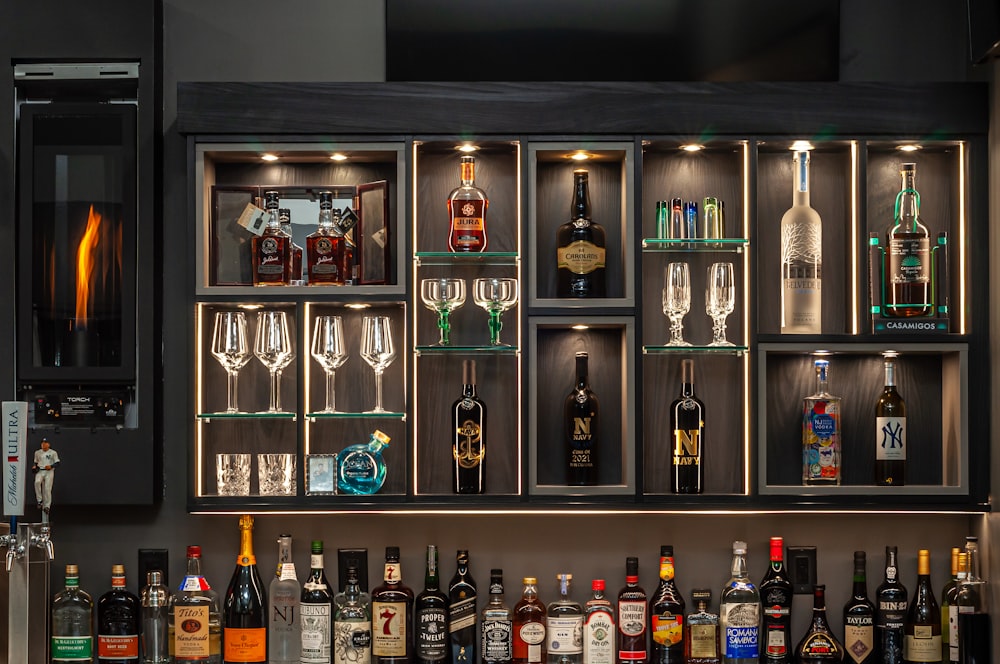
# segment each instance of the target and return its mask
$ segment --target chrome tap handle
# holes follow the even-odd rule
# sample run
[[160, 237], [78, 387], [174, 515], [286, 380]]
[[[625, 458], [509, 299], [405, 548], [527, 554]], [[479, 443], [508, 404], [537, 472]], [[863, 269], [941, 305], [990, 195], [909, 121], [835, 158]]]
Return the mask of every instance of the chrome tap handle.
[[17, 556], [17, 547], [15, 546], [8, 545], [8, 549], [6, 555], [6, 563], [5, 565], [7, 573], [10, 573], [12, 569], [14, 561]]
[[54, 547], [50, 537], [50, 526], [44, 525], [40, 527], [40, 534], [32, 535], [31, 540], [31, 544], [44, 549], [49, 560], [54, 560]]

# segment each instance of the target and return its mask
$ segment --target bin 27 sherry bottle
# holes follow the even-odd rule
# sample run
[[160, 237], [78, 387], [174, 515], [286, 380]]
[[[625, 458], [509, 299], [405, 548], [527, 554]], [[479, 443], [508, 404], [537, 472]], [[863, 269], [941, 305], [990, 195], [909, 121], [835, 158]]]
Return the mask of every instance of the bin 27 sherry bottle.
[[891, 317], [904, 317], [925, 316], [931, 314], [930, 287], [931, 259], [928, 229], [921, 223], [919, 215], [920, 197], [915, 188], [916, 164], [904, 163], [901, 167], [902, 185], [894, 206], [894, 223], [887, 231], [887, 247], [888, 255], [886, 275], [886, 295], [885, 314]]
[[597, 461], [599, 410], [598, 398], [590, 388], [588, 382], [588, 353], [579, 351], [576, 355], [576, 384], [565, 400], [564, 413], [564, 425], [568, 456], [567, 461], [567, 484], [571, 486], [580, 486], [595, 485], [597, 481]]
[[487, 236], [485, 218], [489, 201], [484, 191], [475, 185], [475, 157], [464, 155], [461, 159], [461, 184], [450, 193], [447, 202], [450, 225], [448, 244], [449, 250], [453, 252], [486, 252]]
[[574, 170], [574, 193], [570, 220], [560, 226], [557, 232], [557, 298], [604, 298], [606, 293], [605, 274], [606, 252], [606, 235], [603, 227], [592, 220], [587, 169]]
[[895, 386], [895, 360], [887, 357], [884, 362], [885, 370], [885, 387], [876, 405], [876, 446], [875, 483], [884, 486], [902, 486], [905, 482], [906, 447], [906, 408], [905, 403], [898, 393]]
[[696, 397], [694, 391], [694, 364], [692, 359], [681, 360], [682, 376], [680, 396], [671, 404], [670, 416], [673, 441], [671, 488], [672, 493], [689, 494], [703, 493], [703, 454], [705, 409], [703, 402]]
[[452, 405], [452, 429], [454, 438], [452, 443], [453, 463], [453, 489], [456, 494], [482, 494], [484, 489], [484, 461], [486, 449], [486, 417], [487, 413], [485, 403], [478, 397], [476, 387], [476, 360], [463, 360], [463, 395]]

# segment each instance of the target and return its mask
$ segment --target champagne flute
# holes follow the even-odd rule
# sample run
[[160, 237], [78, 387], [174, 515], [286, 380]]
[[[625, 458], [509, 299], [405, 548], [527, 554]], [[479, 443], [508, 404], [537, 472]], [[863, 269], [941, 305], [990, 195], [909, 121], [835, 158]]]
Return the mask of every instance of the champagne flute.
[[237, 403], [238, 392], [237, 385], [239, 371], [250, 360], [251, 356], [247, 333], [247, 326], [245, 313], [241, 311], [222, 311], [216, 312], [213, 332], [211, 353], [219, 362], [228, 374], [227, 388], [227, 413], [240, 413]]
[[268, 413], [278, 413], [282, 412], [279, 387], [281, 372], [295, 357], [287, 319], [285, 311], [258, 311], [254, 352], [257, 358], [270, 370], [270, 399]]
[[689, 312], [691, 295], [689, 267], [686, 262], [669, 263], [665, 271], [665, 284], [662, 297], [663, 312], [670, 320], [670, 330], [671, 336], [667, 346], [690, 346], [691, 344], [683, 339], [682, 319]]
[[438, 314], [438, 327], [440, 331], [439, 341], [434, 345], [445, 346], [450, 344], [449, 334], [450, 330], [449, 316], [452, 311], [459, 308], [466, 302], [466, 287], [465, 280], [460, 278], [432, 278], [421, 280], [421, 298], [426, 307]]
[[393, 361], [396, 355], [388, 316], [365, 316], [363, 320], [361, 351], [362, 358], [371, 366], [375, 374], [376, 386], [376, 403], [374, 409], [365, 412], [372, 413], [387, 413], [382, 404], [382, 373]]
[[317, 317], [315, 321], [311, 351], [312, 356], [323, 368], [326, 378], [326, 404], [323, 413], [337, 413], [335, 406], [335, 370], [345, 363], [348, 357], [344, 342], [343, 323], [341, 316], [324, 315]]
[[489, 316], [490, 344], [496, 346], [502, 345], [499, 339], [500, 332], [502, 328], [501, 315], [504, 311], [514, 306], [518, 299], [517, 279], [509, 278], [477, 278], [474, 282], [474, 300], [477, 305], [485, 309]]
[[714, 263], [708, 269], [708, 276], [706, 292], [706, 311], [713, 321], [713, 340], [708, 346], [733, 346], [734, 344], [726, 340], [726, 318], [733, 312], [735, 303], [735, 295], [733, 263]]

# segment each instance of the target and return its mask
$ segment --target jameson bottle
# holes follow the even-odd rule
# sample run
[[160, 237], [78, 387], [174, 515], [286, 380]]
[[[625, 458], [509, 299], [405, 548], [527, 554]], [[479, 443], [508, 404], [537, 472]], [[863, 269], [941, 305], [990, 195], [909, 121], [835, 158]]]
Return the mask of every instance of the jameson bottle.
[[567, 484], [571, 486], [596, 485], [598, 476], [599, 420], [599, 400], [589, 386], [588, 377], [588, 353], [579, 351], [576, 355], [576, 384], [566, 398], [564, 408], [564, 426], [567, 454]]
[[267, 661], [267, 602], [265, 590], [258, 572], [252, 542], [253, 516], [244, 515], [239, 518], [240, 547], [234, 572], [228, 587], [223, 608], [223, 653], [225, 664], [262, 663]]
[[814, 590], [814, 603], [812, 621], [808, 630], [796, 648], [796, 661], [800, 664], [811, 664], [838, 663], [844, 661], [844, 649], [832, 632], [827, 622], [824, 585], [815, 585]]
[[733, 546], [733, 558], [731, 566], [731, 578], [720, 594], [720, 635], [722, 639], [723, 658], [728, 664], [758, 664], [759, 653], [760, 594], [748, 577], [746, 556], [748, 547], [744, 541], [734, 541]]
[[593, 579], [592, 584], [592, 595], [584, 606], [583, 664], [614, 664], [616, 649], [616, 631], [614, 613], [614, 604], [605, 596], [606, 584], [604, 579]]
[[524, 577], [522, 597], [514, 607], [513, 616], [513, 654], [515, 664], [539, 664], [545, 660], [546, 620], [546, 607], [538, 598], [537, 583], [537, 577]]
[[634, 663], [644, 664], [648, 660], [647, 639], [647, 594], [639, 584], [638, 557], [626, 557], [626, 583], [618, 595], [617, 648], [617, 664]]
[[172, 661], [178, 663], [218, 664], [221, 660], [222, 650], [221, 641], [222, 625], [219, 598], [201, 572], [201, 546], [193, 545], [187, 547], [187, 562], [186, 573], [176, 593], [172, 594], [168, 601], [168, 630], [169, 650]]
[[803, 446], [803, 464], [802, 479], [803, 485], [841, 485], [841, 398], [830, 394], [828, 390], [829, 360], [814, 360], [817, 379], [817, 391], [803, 400], [802, 440]]
[[268, 664], [297, 664], [300, 660], [301, 637], [300, 628], [300, 588], [291, 552], [292, 537], [288, 534], [283, 534], [278, 536], [278, 562], [275, 574], [269, 585], [268, 626]]
[[866, 577], [866, 553], [862, 551], [854, 551], [853, 596], [845, 605], [843, 611], [844, 637], [844, 645], [847, 655], [847, 660], [856, 664], [877, 664], [877, 652], [875, 648], [875, 606], [868, 597]]
[[456, 554], [456, 571], [449, 583], [448, 591], [449, 599], [449, 638], [451, 646], [451, 664], [478, 664], [477, 645], [477, 588], [469, 568], [469, 556], [467, 550], [458, 550]]
[[793, 657], [791, 634], [791, 610], [793, 595], [793, 589], [783, 561], [784, 546], [782, 537], [771, 537], [769, 551], [770, 564], [762, 580], [759, 588], [763, 612], [761, 655], [761, 662], [765, 664], [783, 664], [791, 662]]
[[809, 167], [810, 155], [808, 151], [795, 151], [794, 157], [793, 205], [784, 214], [781, 220], [781, 334], [821, 334], [822, 274], [822, 222], [819, 214], [810, 206], [809, 185]]
[[884, 309], [888, 317], [909, 317], [930, 315], [932, 308], [930, 293], [930, 277], [931, 273], [929, 232], [920, 220], [920, 194], [915, 190], [916, 163], [903, 163], [901, 169], [902, 185], [895, 202], [893, 223], [887, 231], [886, 303]]
[[320, 192], [320, 209], [317, 229], [306, 237], [307, 279], [309, 285], [343, 285], [346, 277], [341, 271], [342, 262], [341, 256], [344, 251], [345, 238], [339, 224], [340, 210], [335, 210], [332, 205], [333, 197], [332, 191]]
[[903, 655], [904, 628], [907, 615], [907, 590], [898, 579], [897, 556], [897, 546], [886, 546], [885, 578], [876, 591], [876, 648], [883, 664], [903, 664]]
[[557, 231], [557, 282], [556, 295], [560, 298], [604, 298], [606, 293], [605, 274], [606, 252], [606, 235], [603, 227], [592, 220], [587, 169], [574, 170], [574, 191], [570, 220], [560, 226]]
[[453, 491], [459, 494], [480, 494], [484, 492], [484, 461], [486, 449], [486, 432], [487, 412], [485, 403], [477, 396], [476, 379], [476, 360], [463, 360], [463, 385], [462, 396], [452, 405], [452, 429], [454, 437], [452, 442], [453, 470]]
[[485, 252], [487, 245], [487, 234], [485, 220], [486, 213], [489, 203], [487, 194], [475, 184], [475, 158], [471, 156], [461, 156], [460, 185], [451, 192], [447, 200], [447, 208], [450, 221], [448, 243], [449, 250], [453, 252]]
[[282, 230], [279, 215], [279, 192], [268, 190], [265, 194], [265, 206], [268, 220], [265, 228], [261, 235], [252, 237], [251, 248], [253, 263], [252, 277], [254, 286], [284, 286], [289, 282], [291, 271], [291, 237]]
[[413, 650], [412, 621], [414, 596], [412, 590], [403, 584], [400, 567], [400, 554], [398, 546], [386, 547], [383, 583], [372, 591], [372, 664], [410, 664]]
[[[303, 249], [291, 239], [290, 242], [290, 254], [289, 285], [302, 285], [303, 279]], [[293, 230], [291, 222], [291, 211], [287, 208], [279, 208], [279, 222], [284, 233], [291, 238], [293, 237]]]
[[488, 605], [482, 610], [482, 635], [481, 642], [482, 664], [511, 664], [513, 657], [512, 630], [512, 611], [504, 602], [504, 592], [502, 574], [502, 569], [491, 568]]
[[333, 590], [326, 577], [324, 566], [323, 544], [322, 540], [313, 540], [311, 544], [310, 573], [302, 588], [300, 609], [301, 623], [301, 664], [330, 664], [332, 660], [332, 652]]
[[371, 653], [372, 627], [370, 606], [367, 595], [361, 591], [357, 566], [351, 565], [347, 567], [345, 590], [335, 598], [336, 608], [333, 635], [334, 661], [338, 664], [371, 664]]
[[79, 573], [77, 564], [68, 564], [65, 569], [65, 589], [54, 596], [51, 611], [51, 662], [91, 662], [93, 655], [93, 602], [91, 596], [79, 587]]
[[112, 566], [111, 589], [99, 598], [97, 604], [97, 664], [138, 664], [140, 660], [141, 605], [138, 597], [126, 589], [125, 565], [116, 564]]
[[884, 362], [885, 370], [885, 387], [876, 404], [876, 445], [875, 484], [885, 486], [901, 486], [905, 484], [906, 446], [906, 408], [905, 403], [896, 390], [895, 381], [895, 360], [887, 357]]
[[448, 618], [449, 598], [440, 588], [438, 566], [438, 553], [436, 545], [427, 545], [427, 551], [424, 589], [417, 595], [414, 608], [414, 644], [416, 661], [422, 664], [441, 664], [448, 661], [450, 654], [448, 635]]
[[690, 359], [683, 359], [681, 363], [682, 376], [680, 396], [671, 403], [670, 420], [673, 442], [671, 485], [671, 493], [686, 494], [698, 494], [703, 492], [703, 456], [705, 408], [703, 402], [695, 396], [694, 385], [694, 362]]
[[909, 607], [904, 630], [904, 660], [908, 662], [925, 662], [938, 663], [942, 661], [940, 609], [936, 601], [930, 581], [930, 551], [922, 548], [918, 553], [918, 580]]
[[654, 664], [684, 664], [684, 646], [683, 642], [685, 605], [683, 597], [676, 587], [673, 547], [669, 545], [662, 545], [660, 550], [659, 573], [660, 580], [659, 585], [650, 601], [651, 651], [650, 661]]
[[572, 574], [562, 573], [557, 575], [559, 586], [559, 598], [548, 605], [546, 621], [546, 647], [548, 664], [582, 664], [584, 615], [582, 606], [571, 598], [571, 588]]
[[990, 590], [986, 580], [980, 574], [978, 538], [969, 536], [966, 541], [967, 575], [958, 586], [956, 601], [958, 608], [958, 627], [959, 661], [965, 664], [984, 664], [992, 661], [992, 628], [989, 610], [990, 602]]

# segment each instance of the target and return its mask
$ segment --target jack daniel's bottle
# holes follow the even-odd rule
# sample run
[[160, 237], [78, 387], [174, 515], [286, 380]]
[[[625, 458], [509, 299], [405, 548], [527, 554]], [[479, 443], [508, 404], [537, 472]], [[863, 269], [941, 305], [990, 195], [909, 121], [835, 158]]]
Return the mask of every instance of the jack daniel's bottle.
[[486, 449], [486, 405], [478, 396], [476, 389], [476, 364], [474, 360], [464, 360], [463, 365], [463, 394], [452, 406], [453, 440], [452, 446], [453, 458], [453, 487], [456, 494], [482, 494], [484, 489], [484, 461]]
[[267, 224], [262, 234], [252, 238], [251, 244], [253, 263], [253, 286], [283, 286], [289, 282], [291, 271], [291, 237], [282, 230], [279, 215], [279, 192], [268, 190], [265, 194], [265, 208], [268, 214]]
[[557, 232], [557, 298], [604, 298], [606, 292], [605, 277], [606, 235], [603, 227], [591, 219], [591, 209], [587, 170], [579, 169], [574, 172], [574, 194], [570, 220], [560, 226]]

